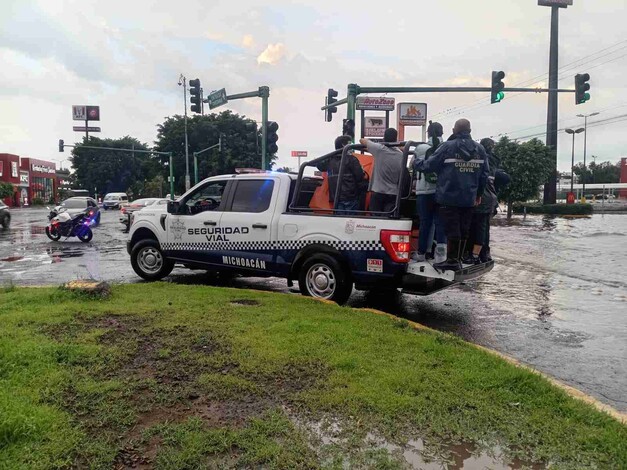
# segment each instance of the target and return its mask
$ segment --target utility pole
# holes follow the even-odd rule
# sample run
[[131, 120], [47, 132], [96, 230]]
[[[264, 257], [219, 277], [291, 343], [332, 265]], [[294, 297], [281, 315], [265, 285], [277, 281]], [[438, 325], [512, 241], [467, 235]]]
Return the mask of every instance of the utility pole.
[[557, 189], [557, 154], [558, 92], [556, 91], [558, 86], [558, 70], [559, 34], [559, 8], [566, 8], [573, 3], [573, 0], [538, 0], [538, 5], [551, 7], [550, 49], [549, 54], [549, 85], [547, 115], [547, 125], [546, 144], [552, 151], [554, 155], [554, 167], [549, 177], [549, 181], [544, 185], [544, 204], [552, 204], [556, 203]]
[[189, 158], [188, 151], [188, 142], [187, 119], [187, 81], [185, 76], [182, 73], [179, 78], [178, 86], [183, 86], [184, 94], [184, 115], [185, 149], [185, 189], [187, 192], [190, 188]]
[[572, 135], [572, 144], [571, 177], [571, 185], [570, 192], [573, 193], [574, 189], [574, 151], [575, 139], [575, 135], [584, 131], [584, 129], [583, 128], [579, 128], [575, 130], [574, 130], [570, 128], [564, 130], [566, 133]]
[[599, 112], [595, 112], [587, 115], [582, 114], [578, 114], [577, 117], [584, 117], [584, 151], [583, 158], [584, 172], [584, 176], [582, 179], [582, 193], [585, 199], [585, 176], [587, 172], [586, 160], [587, 146], [587, 118], [600, 114]]

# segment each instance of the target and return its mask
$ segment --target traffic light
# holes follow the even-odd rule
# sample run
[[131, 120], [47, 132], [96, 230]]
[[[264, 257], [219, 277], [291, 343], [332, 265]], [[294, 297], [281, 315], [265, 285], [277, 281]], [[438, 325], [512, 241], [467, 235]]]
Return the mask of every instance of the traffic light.
[[341, 134], [346, 135], [350, 136], [354, 141], [355, 135], [355, 121], [352, 119], [344, 119], [343, 122], [343, 129]]
[[491, 97], [491, 104], [497, 103], [501, 101], [505, 96], [503, 91], [505, 87], [503, 80], [506, 74], [502, 71], [492, 71]]
[[63, 139], [59, 139], [59, 152], [64, 152], [64, 141]]
[[189, 81], [190, 89], [190, 102], [192, 102], [191, 111], [197, 113], [201, 113], [201, 91], [200, 89], [201, 85], [199, 79], [193, 79]]
[[[326, 100], [326, 105], [330, 105], [338, 101], [337, 99], [338, 93], [335, 89], [328, 89], [328, 92]], [[333, 106], [326, 109], [325, 114], [325, 122], [332, 122], [333, 114], [337, 112], [337, 106]]]
[[591, 76], [587, 73], [583, 74], [577, 74], [575, 77], [575, 101], [576, 105], [584, 103], [590, 99], [590, 94], [586, 91], [590, 90], [590, 85], [588, 82]]
[[268, 155], [275, 155], [278, 151], [278, 147], [275, 143], [278, 141], [278, 137], [277, 132], [279, 127], [277, 123], [272, 121], [268, 121], [266, 127], [264, 130], [265, 134], [266, 132], [267, 152]]

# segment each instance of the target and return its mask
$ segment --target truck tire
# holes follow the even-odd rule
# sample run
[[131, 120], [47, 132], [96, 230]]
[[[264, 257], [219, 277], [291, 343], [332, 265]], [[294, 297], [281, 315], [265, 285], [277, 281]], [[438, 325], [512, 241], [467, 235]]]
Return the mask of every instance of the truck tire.
[[10, 226], [10, 219], [11, 221], [10, 215], [7, 214], [2, 217], [1, 218], [1, 224], [4, 229], [8, 229]]
[[170, 274], [174, 267], [174, 263], [166, 258], [160, 248], [159, 244], [156, 240], [148, 239], [137, 242], [131, 252], [131, 264], [136, 274], [145, 280], [150, 281], [160, 280]]
[[340, 304], [344, 304], [350, 296], [353, 287], [349, 275], [337, 260], [337, 259], [330, 255], [322, 253], [313, 255], [306, 259], [301, 267], [299, 274], [299, 287], [302, 294], [308, 296], [330, 300]]

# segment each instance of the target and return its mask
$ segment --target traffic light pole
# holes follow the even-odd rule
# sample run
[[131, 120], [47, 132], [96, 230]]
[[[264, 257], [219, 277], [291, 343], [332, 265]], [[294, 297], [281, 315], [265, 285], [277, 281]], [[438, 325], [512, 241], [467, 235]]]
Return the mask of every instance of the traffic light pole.
[[268, 86], [260, 86], [257, 91], [228, 95], [227, 96], [228, 101], [247, 98], [256, 97], [262, 98], [262, 125], [263, 133], [262, 131], [261, 169], [266, 169], [267, 153], [267, 136], [265, 131], [268, 121], [268, 114], [269, 94], [270, 90]]
[[185, 143], [185, 166], [186, 170], [185, 175], [185, 188], [187, 192], [190, 188], [189, 158], [188, 151], [189, 150], [188, 141], [187, 118], [187, 92], [186, 77], [183, 77], [184, 101], [185, 105], [184, 110], [184, 121]]
[[[143, 153], [159, 155], [165, 155], [169, 157], [170, 185], [170, 191], [171, 199], [174, 200], [174, 188], [173, 165], [173, 159], [172, 152], [166, 152], [147, 150], [138, 150], [134, 148], [129, 149], [121, 148], [101, 147], [97, 146], [79, 145], [78, 148], [83, 148], [100, 150], [117, 151], [137, 153]], [[66, 147], [72, 148], [76, 148], [76, 145], [64, 144], [60, 142], [59, 149], [61, 152]]]
[[220, 135], [219, 138], [219, 143], [206, 148], [202, 150], [197, 152], [193, 152], [194, 168], [194, 175], [195, 185], [198, 184], [199, 180], [198, 175], [198, 170], [197, 157], [203, 153], [204, 153], [212, 149], [217, 147], [221, 148], [222, 144], [222, 135]]

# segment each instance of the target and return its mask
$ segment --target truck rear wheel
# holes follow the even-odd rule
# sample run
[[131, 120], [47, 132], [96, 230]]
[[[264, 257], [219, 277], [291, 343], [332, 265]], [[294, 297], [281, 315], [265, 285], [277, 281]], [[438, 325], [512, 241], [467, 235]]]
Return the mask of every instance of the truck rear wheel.
[[331, 300], [341, 305], [347, 301], [352, 291], [352, 283], [347, 272], [335, 258], [327, 254], [316, 254], [306, 259], [301, 267], [299, 275], [299, 287], [302, 295]]
[[131, 262], [133, 269], [139, 276], [148, 281], [155, 281], [163, 278], [170, 274], [174, 267], [174, 263], [166, 258], [161, 251], [159, 244], [156, 240], [149, 239], [138, 242], [133, 248], [131, 252]]

